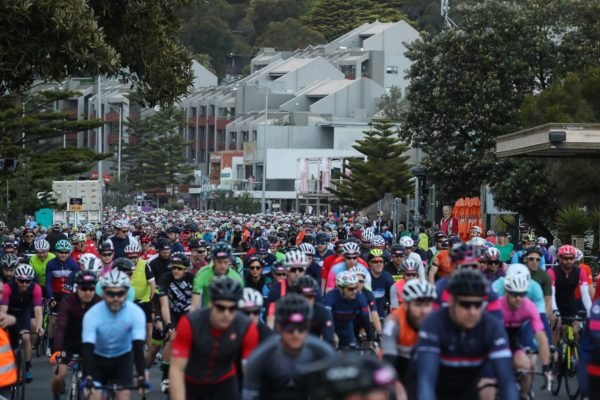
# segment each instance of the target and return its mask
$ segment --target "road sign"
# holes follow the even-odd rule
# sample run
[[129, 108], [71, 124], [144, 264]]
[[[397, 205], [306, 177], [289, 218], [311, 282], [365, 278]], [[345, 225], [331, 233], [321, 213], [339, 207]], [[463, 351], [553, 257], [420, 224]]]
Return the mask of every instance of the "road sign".
[[81, 198], [70, 198], [69, 201], [69, 211], [83, 211], [83, 199]]

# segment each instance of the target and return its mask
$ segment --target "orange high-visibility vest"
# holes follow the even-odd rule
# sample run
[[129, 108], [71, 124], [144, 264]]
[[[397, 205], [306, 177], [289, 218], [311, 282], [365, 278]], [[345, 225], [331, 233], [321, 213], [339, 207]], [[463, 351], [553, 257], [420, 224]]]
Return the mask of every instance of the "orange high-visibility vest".
[[9, 336], [3, 328], [0, 328], [0, 387], [7, 387], [13, 385], [17, 382], [17, 371], [15, 363], [15, 359], [10, 342]]

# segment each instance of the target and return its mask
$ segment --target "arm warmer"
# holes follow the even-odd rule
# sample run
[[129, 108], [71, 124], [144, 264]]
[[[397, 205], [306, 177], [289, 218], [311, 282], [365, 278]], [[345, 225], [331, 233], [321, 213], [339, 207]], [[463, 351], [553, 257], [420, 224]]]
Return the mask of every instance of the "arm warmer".
[[587, 282], [586, 284], [581, 285], [580, 289], [582, 302], [583, 302], [587, 315], [589, 316], [592, 305], [591, 296], [590, 298], [589, 290]]
[[94, 355], [94, 351], [95, 345], [92, 343], [82, 343], [81, 351], [82, 359], [83, 375], [84, 377], [90, 374], [92, 370], [93, 361]]
[[133, 353], [134, 363], [138, 376], [144, 376], [145, 370], [144, 344], [144, 340], [134, 340], [132, 343], [132, 349]]
[[[436, 398], [435, 387], [436, 389], [439, 367], [440, 357], [439, 353], [436, 353], [423, 351], [418, 353], [416, 360], [417, 382], [418, 398], [421, 399], [435, 400]], [[512, 368], [509, 369], [512, 374]]]

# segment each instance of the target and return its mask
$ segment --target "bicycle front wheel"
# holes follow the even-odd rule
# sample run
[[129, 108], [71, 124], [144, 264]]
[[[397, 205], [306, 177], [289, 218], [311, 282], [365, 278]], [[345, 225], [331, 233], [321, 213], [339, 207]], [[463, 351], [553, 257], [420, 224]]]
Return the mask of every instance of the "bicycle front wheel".
[[551, 383], [551, 392], [554, 396], [558, 395], [560, 391], [563, 378], [564, 369], [562, 352], [559, 347], [557, 350], [557, 359], [554, 365], [555, 367], [553, 373], [553, 379]]
[[15, 365], [17, 369], [17, 381], [13, 387], [11, 391], [11, 400], [25, 400], [25, 362], [23, 350], [19, 348], [15, 352]]
[[573, 345], [569, 345], [567, 348], [568, 362], [568, 368], [565, 369], [564, 373], [565, 386], [568, 397], [572, 400], [578, 399], [580, 390], [577, 369], [579, 359], [578, 358], [578, 350], [577, 346]]

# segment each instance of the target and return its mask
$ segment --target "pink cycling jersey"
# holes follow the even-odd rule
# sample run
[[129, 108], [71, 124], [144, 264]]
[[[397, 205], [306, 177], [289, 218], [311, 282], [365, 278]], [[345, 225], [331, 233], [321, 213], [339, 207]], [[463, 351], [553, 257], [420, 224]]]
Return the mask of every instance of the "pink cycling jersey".
[[504, 326], [508, 329], [516, 329], [521, 327], [526, 321], [530, 321], [533, 331], [536, 332], [544, 331], [544, 327], [540, 317], [540, 315], [534, 303], [527, 298], [525, 298], [521, 307], [515, 310], [511, 309], [509, 306], [508, 301], [506, 296], [502, 296], [499, 300], [500, 309], [501, 309], [504, 321]]

